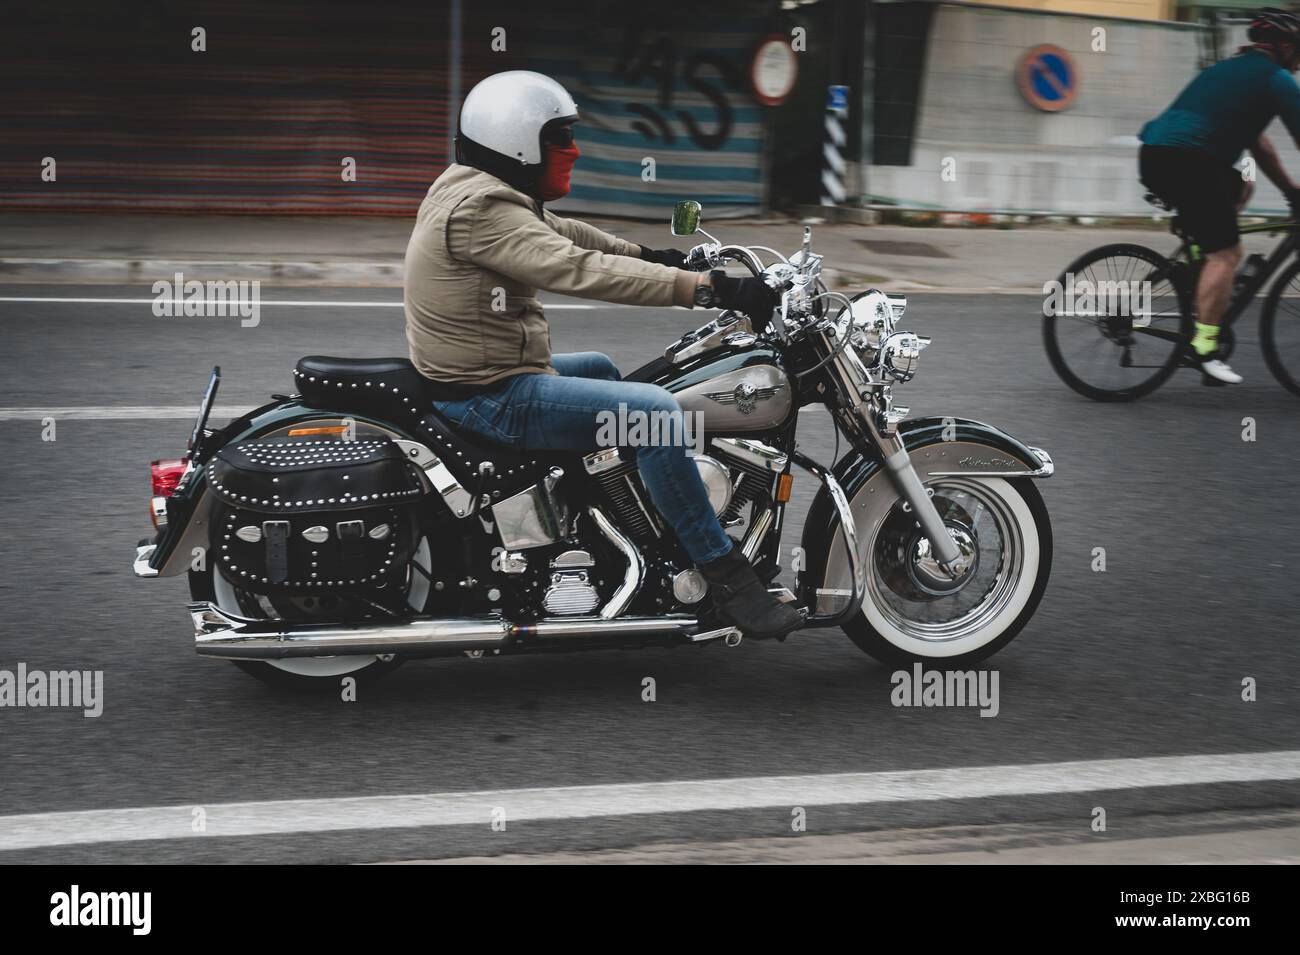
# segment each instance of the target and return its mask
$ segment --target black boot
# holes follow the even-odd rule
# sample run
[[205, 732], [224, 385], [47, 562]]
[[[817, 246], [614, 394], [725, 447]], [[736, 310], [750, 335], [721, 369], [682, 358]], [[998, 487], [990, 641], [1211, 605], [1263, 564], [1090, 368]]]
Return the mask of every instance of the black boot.
[[700, 567], [709, 584], [714, 605], [722, 616], [746, 636], [753, 639], [780, 638], [802, 626], [803, 618], [794, 608], [778, 600], [767, 591], [738, 547], [734, 547], [729, 553]]

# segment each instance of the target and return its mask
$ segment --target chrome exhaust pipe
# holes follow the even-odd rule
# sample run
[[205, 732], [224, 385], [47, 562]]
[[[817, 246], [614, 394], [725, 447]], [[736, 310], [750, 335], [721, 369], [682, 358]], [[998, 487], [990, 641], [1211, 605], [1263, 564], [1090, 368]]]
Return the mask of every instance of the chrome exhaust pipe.
[[545, 619], [532, 624], [516, 625], [511, 629], [518, 637], [548, 639], [593, 638], [609, 636], [630, 636], [664, 634], [692, 635], [700, 628], [696, 617], [638, 617], [609, 620], [597, 617]]
[[195, 626], [195, 649], [200, 655], [233, 659], [252, 659], [259, 660], [342, 655], [376, 655], [436, 651], [490, 650], [505, 646], [511, 638], [512, 624], [498, 617], [477, 617], [380, 621], [351, 624], [298, 624], [288, 627], [277, 621], [250, 620], [229, 615], [209, 603], [190, 606]]
[[189, 605], [195, 628], [195, 649], [199, 655], [230, 659], [269, 660], [316, 656], [450, 653], [501, 649], [514, 642], [590, 639], [615, 636], [677, 635], [691, 638], [700, 631], [696, 617], [642, 617], [607, 620], [597, 617], [554, 618], [520, 626], [495, 616], [451, 618], [416, 618], [398, 621], [376, 621], [353, 624], [298, 624], [286, 627], [282, 622], [248, 619], [225, 612], [208, 602]]

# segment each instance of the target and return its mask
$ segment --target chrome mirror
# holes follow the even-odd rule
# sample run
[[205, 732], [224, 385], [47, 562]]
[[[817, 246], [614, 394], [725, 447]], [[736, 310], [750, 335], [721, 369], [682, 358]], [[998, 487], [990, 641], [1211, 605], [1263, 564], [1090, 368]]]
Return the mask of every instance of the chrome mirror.
[[696, 234], [699, 230], [702, 208], [701, 204], [694, 200], [682, 200], [675, 205], [671, 223], [671, 233], [676, 236], [687, 236]]

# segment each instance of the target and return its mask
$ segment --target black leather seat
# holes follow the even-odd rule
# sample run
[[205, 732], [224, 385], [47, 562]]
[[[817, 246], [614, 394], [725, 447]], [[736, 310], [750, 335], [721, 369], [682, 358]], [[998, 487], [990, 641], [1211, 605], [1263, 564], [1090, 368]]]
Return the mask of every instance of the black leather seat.
[[339, 411], [365, 412], [391, 421], [425, 439], [431, 449], [440, 457], [463, 487], [472, 491], [479, 487], [479, 466], [484, 460], [493, 462], [493, 474], [485, 479], [484, 490], [500, 498], [532, 485], [547, 466], [562, 459], [567, 472], [574, 454], [558, 452], [527, 452], [501, 445], [459, 429], [433, 408], [427, 381], [406, 358], [353, 359], [324, 356], [306, 356], [298, 362], [294, 373], [299, 393], [306, 404]]
[[371, 413], [388, 418], [407, 427], [417, 418], [429, 413], [430, 408], [426, 380], [406, 358], [353, 359], [324, 356], [308, 356], [299, 360], [294, 372], [297, 388], [305, 403], [312, 406]]

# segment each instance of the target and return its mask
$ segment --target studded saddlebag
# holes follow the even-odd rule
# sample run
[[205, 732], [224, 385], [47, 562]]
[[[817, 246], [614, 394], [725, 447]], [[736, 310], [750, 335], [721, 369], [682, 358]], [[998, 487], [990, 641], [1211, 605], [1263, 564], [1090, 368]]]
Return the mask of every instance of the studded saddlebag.
[[259, 594], [370, 587], [383, 584], [390, 574], [403, 570], [413, 551], [417, 535], [416, 501], [425, 490], [415, 468], [392, 440], [382, 437], [346, 441], [327, 439], [247, 441], [229, 445], [218, 451], [205, 467], [208, 486], [219, 502], [213, 523], [213, 551], [218, 572], [237, 586]]

